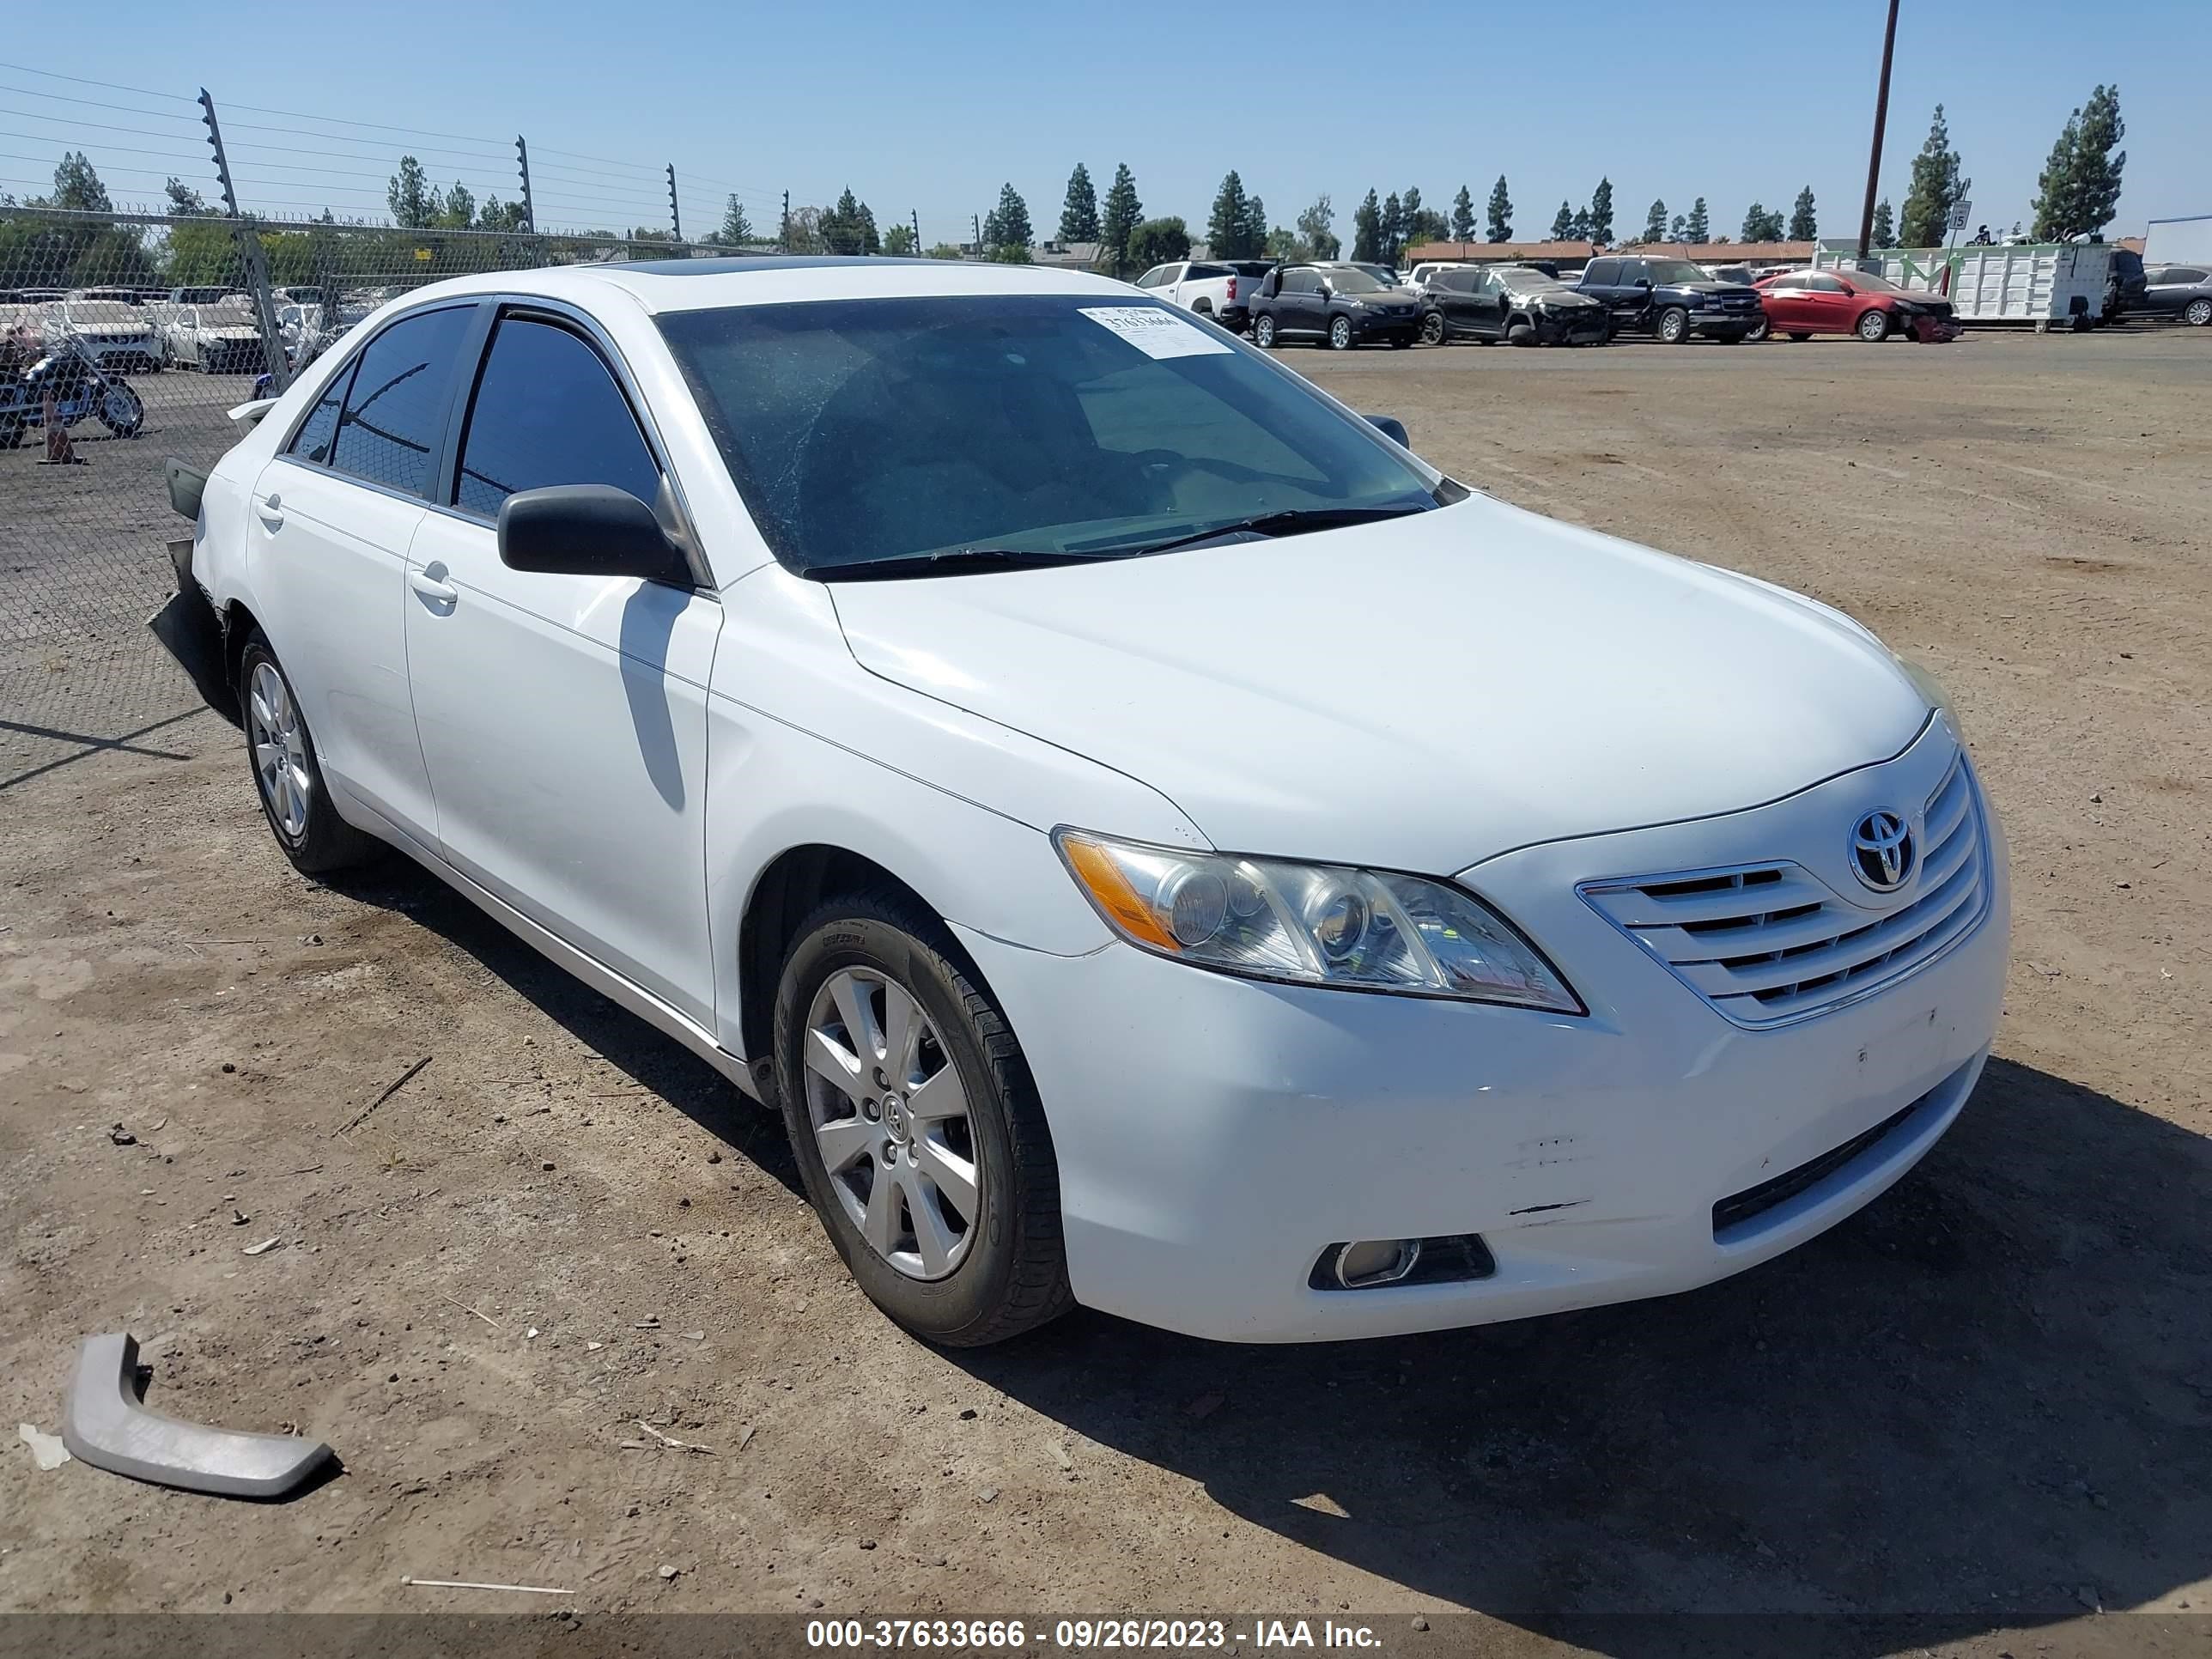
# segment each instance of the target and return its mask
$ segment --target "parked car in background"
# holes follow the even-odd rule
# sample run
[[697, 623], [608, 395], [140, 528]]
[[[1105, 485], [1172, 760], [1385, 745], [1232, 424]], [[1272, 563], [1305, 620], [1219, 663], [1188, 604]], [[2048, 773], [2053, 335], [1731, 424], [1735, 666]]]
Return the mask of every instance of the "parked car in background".
[[[1940, 1142], [1976, 1087], [1999, 1025], [2009, 938], [2006, 846], [1941, 690], [1844, 614], [1772, 585], [1542, 517], [1467, 488], [1245, 343], [1104, 276], [1030, 266], [729, 258], [580, 265], [442, 281], [385, 310], [302, 377], [191, 492], [180, 594], [240, 690], [247, 778], [284, 857], [310, 877], [398, 848], [553, 960], [781, 1113], [799, 1182], [860, 1290], [903, 1328], [952, 1346], [1006, 1340], [1079, 1304], [1194, 1335], [1261, 1342], [1360, 1338], [1475, 1324], [1689, 1290], [1782, 1255], [1870, 1203]], [[254, 915], [287, 901], [261, 860], [238, 855], [218, 901]], [[1480, 643], [1427, 649], [1388, 624], [1410, 605]], [[1869, 1308], [1914, 1273], [1855, 1254]]]
[[1516, 345], [1606, 343], [1610, 333], [1607, 306], [1558, 279], [1524, 266], [1459, 267], [1440, 270], [1424, 290], [1429, 308], [1422, 319], [1423, 343], [1437, 345], [1466, 339], [1486, 345], [1503, 339]]
[[2212, 270], [2203, 266], [2170, 265], [2148, 269], [2140, 310], [2144, 315], [2178, 316], [2191, 325], [2201, 327], [2212, 324]]
[[1252, 299], [1273, 263], [1262, 259], [1173, 262], [1152, 267], [1137, 278], [1136, 286], [1166, 301], [1212, 319], [1237, 333], [1249, 327]]
[[1758, 284], [1768, 331], [1784, 334], [1799, 342], [1818, 334], [1849, 334], [1874, 343], [1899, 334], [1925, 343], [1954, 341], [1960, 332], [1951, 301], [1932, 294], [1903, 289], [1884, 277], [1867, 272], [1837, 269], [1794, 270], [1766, 278]]
[[257, 373], [266, 367], [258, 316], [251, 303], [241, 298], [176, 307], [163, 326], [162, 336], [170, 363], [212, 374]]
[[37, 307], [18, 303], [0, 303], [0, 377], [19, 373], [45, 354], [46, 347]]
[[1431, 283], [1438, 273], [1445, 270], [1473, 268], [1465, 261], [1431, 261], [1415, 264], [1405, 276], [1405, 284], [1425, 293]]
[[1380, 263], [1342, 260], [1316, 262], [1324, 269], [1352, 269], [1359, 270], [1386, 287], [1395, 288], [1407, 286], [1407, 279], [1394, 266]]
[[42, 324], [45, 341], [52, 349], [74, 341], [87, 359], [107, 374], [155, 373], [161, 368], [162, 349], [152, 317], [142, 307], [112, 298], [92, 298], [73, 294], [61, 301], [43, 307]]
[[1635, 256], [1603, 256], [1590, 260], [1575, 285], [1577, 290], [1607, 305], [1614, 332], [1647, 333], [1664, 343], [1680, 343], [1700, 335], [1733, 344], [1751, 337], [1761, 318], [1759, 292], [1750, 285], [1717, 282], [1692, 263], [1682, 258]]
[[1346, 264], [1285, 264], [1269, 274], [1253, 305], [1252, 333], [1255, 343], [1266, 348], [1298, 339], [1324, 344], [1339, 350], [1379, 341], [1397, 347], [1411, 346], [1419, 338], [1426, 302], [1415, 289], [1381, 283], [1365, 266]]

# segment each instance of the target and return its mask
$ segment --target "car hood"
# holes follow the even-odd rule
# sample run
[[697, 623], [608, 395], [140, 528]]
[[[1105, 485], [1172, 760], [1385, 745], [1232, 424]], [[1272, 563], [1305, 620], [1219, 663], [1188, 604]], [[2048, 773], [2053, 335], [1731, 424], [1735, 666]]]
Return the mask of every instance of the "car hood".
[[1510, 298], [1544, 306], [1555, 306], [1564, 309], [1598, 307], [1602, 303], [1593, 297], [1571, 289], [1561, 288], [1543, 288], [1526, 290], [1508, 289]]
[[1703, 294], [1719, 297], [1749, 296], [1757, 297], [1758, 290], [1751, 285], [1711, 280], [1666, 284], [1662, 286], [1669, 291]]
[[841, 624], [858, 663], [888, 680], [1098, 761], [1161, 790], [1219, 848], [1445, 873], [1530, 842], [1725, 812], [1761, 803], [1902, 750], [1927, 721], [1929, 707], [1888, 653], [1847, 617], [1770, 586], [1477, 497], [1443, 510], [1353, 528], [1085, 565], [914, 580], [831, 584]]

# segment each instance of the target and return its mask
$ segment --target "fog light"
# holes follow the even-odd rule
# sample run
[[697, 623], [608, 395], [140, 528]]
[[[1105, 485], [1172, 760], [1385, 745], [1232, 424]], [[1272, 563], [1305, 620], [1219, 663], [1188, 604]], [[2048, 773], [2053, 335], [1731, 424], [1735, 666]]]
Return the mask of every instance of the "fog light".
[[1332, 1268], [1338, 1285], [1346, 1289], [1358, 1289], [1396, 1283], [1412, 1273], [1418, 1263], [1422, 1251], [1419, 1239], [1354, 1242], [1340, 1247]]

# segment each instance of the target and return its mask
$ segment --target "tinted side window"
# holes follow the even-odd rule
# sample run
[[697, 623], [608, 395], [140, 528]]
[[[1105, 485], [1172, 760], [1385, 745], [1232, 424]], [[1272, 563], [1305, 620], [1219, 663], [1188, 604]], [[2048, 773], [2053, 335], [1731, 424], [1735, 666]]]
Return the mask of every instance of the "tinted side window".
[[2195, 285], [2202, 283], [2206, 280], [2207, 272], [2191, 268], [2169, 268], [2160, 279], [2163, 285]]
[[339, 423], [331, 464], [339, 471], [405, 494], [427, 495], [429, 469], [459, 350], [474, 308], [465, 305], [405, 318], [386, 329], [362, 352]]
[[295, 434], [288, 453], [318, 465], [330, 464], [331, 442], [337, 429], [339, 413], [355, 372], [355, 363], [349, 362], [339, 369]]
[[1583, 274], [1583, 281], [1595, 284], [1611, 284], [1619, 280], [1620, 261], [1608, 259], [1592, 261]]
[[599, 354], [579, 336], [558, 325], [510, 316], [499, 322], [473, 400], [462, 446], [458, 505], [466, 511], [493, 518], [507, 495], [520, 490], [563, 484], [606, 484], [623, 489], [649, 503], [656, 495], [661, 475], [622, 392]]

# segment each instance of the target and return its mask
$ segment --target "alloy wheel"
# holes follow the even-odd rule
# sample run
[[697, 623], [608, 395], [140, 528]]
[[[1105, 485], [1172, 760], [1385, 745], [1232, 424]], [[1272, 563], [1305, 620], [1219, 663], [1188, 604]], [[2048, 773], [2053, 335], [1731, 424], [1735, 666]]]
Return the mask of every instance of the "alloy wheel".
[[307, 831], [310, 814], [311, 788], [303, 732], [296, 708], [283, 679], [271, 663], [256, 663], [250, 680], [247, 710], [257, 778], [272, 815], [288, 840], [299, 841]]
[[2191, 325], [2202, 327], [2212, 324], [2212, 299], [2200, 298], [2191, 302], [2184, 313], [2186, 322]]
[[1658, 330], [1658, 337], [1662, 343], [1679, 343], [1687, 334], [1687, 318], [1680, 310], [1669, 310], [1662, 316]]
[[933, 1023], [912, 993], [890, 977], [864, 967], [834, 972], [814, 997], [803, 1039], [808, 1120], [833, 1194], [872, 1250], [902, 1273], [918, 1279], [944, 1279], [964, 1262], [979, 1228], [984, 1181], [963, 1082]]
[[1352, 329], [1347, 319], [1340, 316], [1331, 323], [1328, 337], [1331, 348], [1339, 350], [1348, 349], [1352, 343]]
[[1424, 318], [1421, 325], [1420, 339], [1424, 344], [1437, 345], [1443, 343], [1445, 337], [1445, 327], [1441, 313], [1431, 312]]

